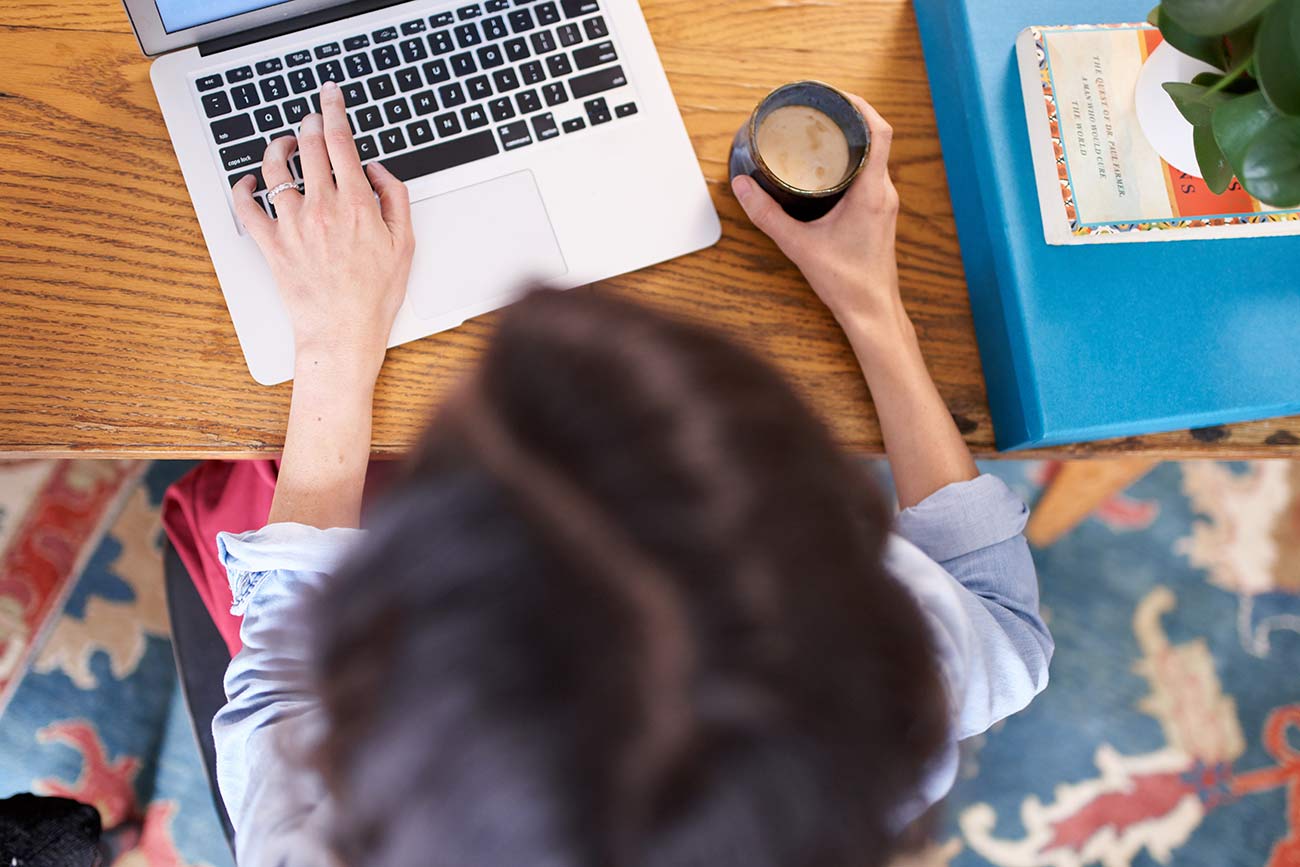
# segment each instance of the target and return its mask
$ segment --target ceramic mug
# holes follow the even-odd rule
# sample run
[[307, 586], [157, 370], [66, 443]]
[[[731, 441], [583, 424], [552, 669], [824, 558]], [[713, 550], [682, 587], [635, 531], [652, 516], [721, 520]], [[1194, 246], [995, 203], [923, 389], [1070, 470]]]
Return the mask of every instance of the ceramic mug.
[[[736, 134], [729, 159], [730, 175], [732, 179], [741, 174], [748, 174], [794, 218], [807, 222], [823, 216], [835, 206], [864, 167], [870, 147], [870, 134], [866, 121], [855, 105], [837, 89], [823, 82], [807, 80], [783, 85], [766, 96], [753, 111], [747, 122]], [[790, 105], [810, 106], [828, 115], [845, 136], [849, 146], [849, 172], [833, 186], [819, 190], [805, 190], [792, 186], [781, 179], [766, 165], [756, 144], [758, 131], [762, 123], [773, 110]]]

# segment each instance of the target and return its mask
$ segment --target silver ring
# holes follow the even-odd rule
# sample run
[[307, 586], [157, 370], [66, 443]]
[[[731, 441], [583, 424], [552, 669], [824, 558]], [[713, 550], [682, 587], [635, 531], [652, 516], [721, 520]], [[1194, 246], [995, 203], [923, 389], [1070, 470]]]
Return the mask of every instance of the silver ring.
[[266, 194], [266, 199], [268, 204], [273, 205], [277, 197], [281, 194], [291, 189], [297, 191], [297, 184], [293, 182], [284, 182], [269, 190]]

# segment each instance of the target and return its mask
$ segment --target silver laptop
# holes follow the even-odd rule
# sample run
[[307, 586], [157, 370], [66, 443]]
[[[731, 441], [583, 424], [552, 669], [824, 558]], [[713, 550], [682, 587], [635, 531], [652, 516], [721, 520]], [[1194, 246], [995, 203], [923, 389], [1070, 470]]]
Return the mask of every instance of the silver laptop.
[[258, 165], [269, 140], [294, 130], [303, 117], [319, 108], [318, 87], [335, 80], [343, 90], [362, 162], [378, 160], [409, 185], [418, 242], [408, 293], [391, 333], [390, 346], [432, 334], [509, 303], [532, 281], [572, 288], [710, 246], [721, 236], [719, 222], [637, 0], [366, 0], [348, 3], [306, 0], [123, 0], [142, 48], [154, 61], [151, 78], [250, 372], [259, 383], [273, 384], [292, 378], [292, 334], [270, 273], [257, 248], [232, 213], [231, 186], [250, 171], [258, 177], [258, 201], [271, 213]]

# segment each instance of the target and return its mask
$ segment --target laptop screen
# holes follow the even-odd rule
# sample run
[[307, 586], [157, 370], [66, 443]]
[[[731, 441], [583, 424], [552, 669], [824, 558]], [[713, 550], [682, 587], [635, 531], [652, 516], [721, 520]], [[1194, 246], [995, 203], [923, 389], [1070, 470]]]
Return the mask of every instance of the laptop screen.
[[154, 0], [166, 32], [173, 33], [226, 18], [280, 4], [287, 0]]

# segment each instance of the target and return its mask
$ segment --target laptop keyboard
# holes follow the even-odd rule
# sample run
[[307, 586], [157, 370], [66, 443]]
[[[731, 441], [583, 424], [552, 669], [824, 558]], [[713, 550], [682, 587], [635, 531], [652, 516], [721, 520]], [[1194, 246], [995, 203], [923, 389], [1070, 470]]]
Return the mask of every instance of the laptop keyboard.
[[[257, 177], [257, 200], [274, 217], [274, 209], [265, 202], [266, 185], [259, 164], [270, 140], [291, 133], [306, 115], [320, 109], [318, 88], [327, 80], [341, 87], [361, 162], [380, 160], [394, 175], [405, 181], [556, 138], [636, 114], [638, 106], [628, 97], [611, 101], [605, 94], [628, 83], [597, 0], [485, 0], [477, 3], [195, 78], [195, 86], [231, 187], [248, 173]], [[290, 167], [296, 182], [302, 179], [300, 159], [294, 154]]]

